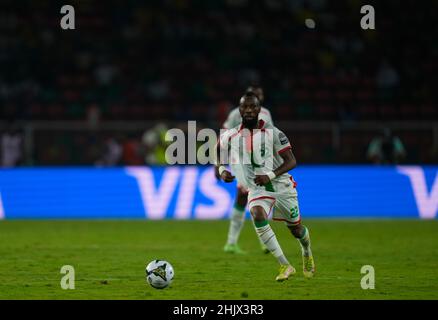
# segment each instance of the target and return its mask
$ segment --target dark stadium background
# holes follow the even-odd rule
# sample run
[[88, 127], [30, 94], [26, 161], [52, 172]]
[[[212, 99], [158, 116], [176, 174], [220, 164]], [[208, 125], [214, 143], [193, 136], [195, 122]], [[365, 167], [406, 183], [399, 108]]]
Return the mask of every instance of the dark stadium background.
[[[298, 307], [295, 300], [306, 299], [438, 299], [438, 173], [438, 1], [388, 0], [146, 0], [74, 0], [64, 2], [44, 0], [0, 0], [0, 299], [85, 299], [218, 300], [285, 300], [275, 308], [286, 312], [311, 309]], [[309, 231], [317, 270], [313, 280], [303, 278], [300, 246], [283, 224], [269, 221], [286, 255], [299, 272], [285, 284], [274, 281], [279, 266], [273, 257], [262, 252], [248, 211], [238, 243], [248, 254], [231, 256], [224, 251], [237, 185], [216, 180], [212, 166], [166, 165], [164, 133], [171, 128], [187, 129], [187, 122], [197, 120], [197, 129], [208, 128], [219, 130], [231, 109], [235, 108], [248, 86], [263, 86], [266, 100], [263, 105], [271, 110], [275, 125], [289, 136], [299, 166], [291, 172], [298, 185], [299, 210]], [[175, 271], [174, 282], [165, 290], [155, 290], [145, 281], [145, 267], [157, 258], [171, 263]], [[397, 158], [382, 162], [369, 154], [384, 133], [393, 140], [383, 140], [381, 153], [388, 157], [400, 140], [405, 148]], [[62, 30], [60, 7], [69, 4], [75, 8], [75, 30]], [[63, 265], [76, 269], [76, 289], [64, 291], [60, 284]], [[362, 5], [374, 5], [376, 30], [361, 29]], [[362, 286], [364, 265], [375, 270], [375, 288]], [[167, 312], [153, 304], [147, 311]]]
[[[186, 120], [198, 120], [198, 126], [219, 129], [230, 109], [234, 107], [248, 85], [259, 84], [265, 89], [266, 105], [272, 112], [274, 121], [290, 137], [299, 163], [369, 163], [366, 154], [369, 143], [386, 126], [403, 141], [407, 154], [402, 163], [438, 163], [438, 110], [435, 78], [438, 70], [437, 26], [431, 23], [438, 8], [436, 1], [424, 1], [431, 5], [410, 1], [333, 1], [277, 0], [255, 1], [244, 0], [206, 1], [171, 0], [159, 1], [71, 1], [76, 13], [76, 30], [62, 30], [59, 25], [61, 4], [51, 1], [6, 1], [0, 4], [0, 132], [12, 127], [21, 131], [24, 137], [22, 165], [94, 165], [105, 152], [105, 141], [112, 136], [124, 150], [119, 165], [144, 164], [147, 151], [142, 144], [142, 134], [160, 122], [169, 127], [186, 127]], [[360, 8], [363, 4], [374, 4], [376, 12], [376, 30], [362, 30]], [[304, 20], [312, 17], [316, 22], [316, 29], [306, 28]]]

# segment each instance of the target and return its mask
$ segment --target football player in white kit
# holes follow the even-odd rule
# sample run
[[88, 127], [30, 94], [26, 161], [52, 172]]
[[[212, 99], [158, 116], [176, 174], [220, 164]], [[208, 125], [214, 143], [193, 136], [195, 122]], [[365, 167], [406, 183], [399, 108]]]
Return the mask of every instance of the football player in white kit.
[[[228, 231], [227, 241], [224, 247], [224, 251], [230, 253], [242, 254], [245, 253], [238, 245], [238, 240], [245, 221], [245, 213], [248, 200], [248, 191], [240, 184], [238, 179], [237, 194], [233, 208], [230, 217], [230, 223]], [[227, 119], [223, 125], [223, 129], [231, 129], [241, 124], [242, 122], [242, 117], [239, 110], [239, 106], [231, 111]], [[261, 87], [256, 86], [254, 87], [249, 87], [246, 91], [246, 93], [252, 92], [256, 95], [262, 105], [264, 98], [264, 93]], [[267, 123], [273, 123], [270, 111], [262, 106], [260, 112], [259, 117]], [[269, 251], [262, 241], [261, 244], [261, 248], [264, 253], [269, 253]], [[217, 178], [220, 179], [218, 172], [216, 171]]]
[[[285, 134], [277, 128], [260, 118], [261, 105], [256, 95], [250, 92], [245, 94], [241, 99], [239, 108], [243, 123], [221, 134], [218, 149], [217, 169], [222, 180], [226, 182], [232, 182], [236, 178], [248, 191], [248, 202], [251, 215], [253, 219], [257, 234], [261, 240], [278, 261], [280, 265], [280, 271], [276, 278], [277, 281], [284, 281], [297, 272], [285, 256], [270, 225], [268, 220], [272, 210], [273, 220], [284, 221], [294, 237], [299, 241], [302, 250], [303, 270], [304, 277], [313, 277], [315, 270], [315, 266], [311, 248], [309, 231], [301, 222], [301, 217], [299, 208], [295, 180], [287, 173], [296, 167], [296, 160], [292, 152], [290, 143]], [[232, 173], [223, 165], [230, 163]], [[223, 159], [222, 154], [229, 155], [229, 161]]]

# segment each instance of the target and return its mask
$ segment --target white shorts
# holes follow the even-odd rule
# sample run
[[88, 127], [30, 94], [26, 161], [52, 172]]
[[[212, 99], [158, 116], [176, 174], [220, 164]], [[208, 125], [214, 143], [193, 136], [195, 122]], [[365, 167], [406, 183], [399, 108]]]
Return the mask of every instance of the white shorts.
[[283, 221], [290, 225], [296, 225], [301, 222], [301, 218], [298, 201], [298, 195], [296, 189], [293, 187], [289, 187], [279, 192], [270, 192], [262, 189], [249, 191], [248, 206], [250, 210], [255, 206], [259, 206], [263, 208], [268, 216], [269, 217], [272, 210], [273, 209], [272, 219], [278, 221]]

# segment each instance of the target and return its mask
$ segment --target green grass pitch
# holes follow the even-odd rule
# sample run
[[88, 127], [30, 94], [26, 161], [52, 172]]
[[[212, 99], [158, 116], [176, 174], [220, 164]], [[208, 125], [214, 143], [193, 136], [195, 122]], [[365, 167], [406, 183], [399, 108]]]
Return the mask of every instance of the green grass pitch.
[[[314, 220], [308, 219], [303, 222], [310, 228], [317, 271], [315, 279], [304, 279], [301, 271], [302, 265], [298, 243], [289, 233], [282, 223], [271, 223], [287, 256], [300, 272], [284, 284], [273, 281], [279, 268], [274, 258], [261, 252], [250, 220], [246, 222], [241, 238], [241, 247], [249, 252], [243, 256], [230, 255], [222, 252], [229, 221], [0, 221], [0, 299], [289, 299], [438, 299], [438, 221], [400, 220]], [[171, 287], [161, 290], [154, 289], [145, 282], [145, 265], [153, 259], [164, 259], [172, 263], [175, 269], [175, 277]], [[63, 265], [75, 266], [76, 290], [61, 290], [60, 283], [61, 277], [60, 270]], [[372, 265], [375, 269], [375, 290], [363, 290], [359, 284], [362, 276], [360, 272], [362, 265]]]

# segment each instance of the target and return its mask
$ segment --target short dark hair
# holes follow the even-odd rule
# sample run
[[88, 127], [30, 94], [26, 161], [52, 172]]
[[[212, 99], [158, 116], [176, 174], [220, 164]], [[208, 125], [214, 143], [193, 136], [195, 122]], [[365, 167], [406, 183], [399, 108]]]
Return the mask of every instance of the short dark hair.
[[256, 94], [252, 91], [247, 91], [246, 93], [245, 91], [244, 97], [254, 97], [258, 99]]
[[260, 104], [260, 101], [256, 94], [252, 91], [248, 91], [241, 97], [240, 102], [241, 105], [243, 99], [246, 98], [250, 98], [252, 97], [256, 99], [259, 104]]

